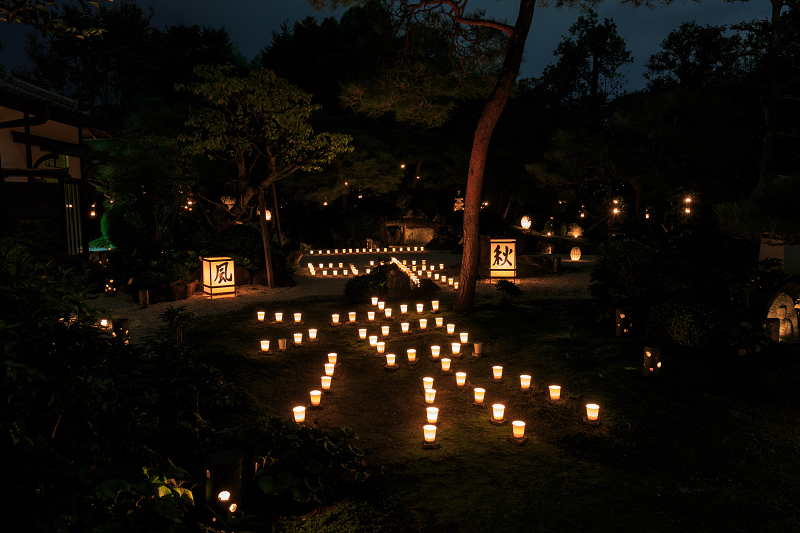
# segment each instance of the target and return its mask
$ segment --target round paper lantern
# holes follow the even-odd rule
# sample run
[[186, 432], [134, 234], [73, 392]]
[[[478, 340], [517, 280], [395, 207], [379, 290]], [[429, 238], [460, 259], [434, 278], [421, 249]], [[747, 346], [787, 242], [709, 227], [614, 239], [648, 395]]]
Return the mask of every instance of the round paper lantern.
[[570, 256], [571, 260], [576, 261], [580, 259], [581, 255], [581, 251], [579, 247], [574, 247], [571, 249]]

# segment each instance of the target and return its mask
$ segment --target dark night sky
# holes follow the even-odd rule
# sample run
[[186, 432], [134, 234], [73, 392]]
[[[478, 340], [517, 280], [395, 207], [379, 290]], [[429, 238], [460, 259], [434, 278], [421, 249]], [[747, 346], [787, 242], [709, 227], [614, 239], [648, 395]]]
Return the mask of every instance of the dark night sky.
[[[310, 15], [319, 19], [331, 15], [315, 11], [303, 0], [137, 0], [140, 6], [155, 6], [154, 24], [160, 27], [183, 21], [187, 25], [198, 24], [216, 28], [223, 26], [228, 29], [231, 39], [238, 44], [242, 53], [250, 59], [271, 42], [271, 31], [279, 28], [282, 22], [300, 20]], [[707, 0], [702, 3], [676, 3], [669, 7], [652, 10], [636, 9], [611, 1], [601, 4], [598, 11], [601, 18], [613, 18], [620, 34], [633, 54], [635, 62], [627, 67], [629, 82], [626, 89], [641, 89], [646, 82], [642, 77], [644, 63], [651, 54], [658, 51], [661, 41], [682, 22], [694, 20], [701, 24], [731, 24], [756, 18], [767, 18], [771, 5], [765, 0], [755, 0], [745, 3], [726, 3], [722, 0]], [[577, 11], [565, 9], [559, 10], [550, 8], [537, 10], [526, 48], [526, 61], [522, 68], [521, 77], [538, 76], [544, 67], [555, 59], [552, 53], [578, 15]], [[0, 27], [0, 41], [8, 42], [8, 48], [0, 54], [0, 63], [5, 64], [7, 73], [25, 62], [22, 53], [23, 34], [30, 29], [19, 25], [8, 26], [4, 24]], [[519, 4], [513, 0], [472, 0], [470, 8], [486, 8], [487, 14], [513, 23]], [[333, 14], [339, 18], [340, 11]]]

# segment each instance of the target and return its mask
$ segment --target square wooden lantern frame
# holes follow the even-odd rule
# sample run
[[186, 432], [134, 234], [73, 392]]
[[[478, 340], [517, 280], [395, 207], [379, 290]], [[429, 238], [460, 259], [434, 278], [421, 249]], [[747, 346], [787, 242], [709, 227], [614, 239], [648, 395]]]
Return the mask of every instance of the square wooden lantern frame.
[[[490, 246], [489, 256], [490, 268], [490, 277], [493, 279], [504, 279], [511, 278], [512, 280], [516, 278], [516, 264], [517, 260], [516, 251], [516, 239], [490, 239]], [[502, 254], [503, 262], [499, 265], [495, 265], [495, 251], [496, 247], [500, 247], [498, 252]]]
[[[202, 272], [203, 292], [208, 295], [213, 299], [216, 296], [236, 296], [237, 292], [234, 270], [235, 270], [234, 260], [229, 257], [206, 257], [202, 259]], [[219, 279], [219, 274], [222, 274], [222, 279]], [[217, 270], [222, 267], [222, 272]]]

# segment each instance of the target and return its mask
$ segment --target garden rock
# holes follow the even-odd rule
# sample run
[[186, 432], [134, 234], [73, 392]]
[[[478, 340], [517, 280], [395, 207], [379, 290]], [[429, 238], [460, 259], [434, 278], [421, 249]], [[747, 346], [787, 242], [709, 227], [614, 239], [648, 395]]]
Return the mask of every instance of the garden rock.
[[172, 295], [172, 300], [177, 301], [184, 300], [194, 295], [199, 282], [196, 280], [191, 282], [181, 281], [177, 281], [170, 284]]
[[387, 298], [390, 299], [410, 298], [411, 296], [410, 280], [409, 276], [397, 270], [389, 269], [386, 276]]
[[794, 337], [798, 335], [798, 322], [797, 315], [794, 311], [794, 298], [783, 292], [778, 292], [772, 299], [769, 304], [767, 318], [780, 319], [779, 336], [782, 340]]
[[235, 265], [234, 270], [235, 280], [236, 286], [248, 285], [251, 284], [251, 277], [249, 271], [243, 266]]

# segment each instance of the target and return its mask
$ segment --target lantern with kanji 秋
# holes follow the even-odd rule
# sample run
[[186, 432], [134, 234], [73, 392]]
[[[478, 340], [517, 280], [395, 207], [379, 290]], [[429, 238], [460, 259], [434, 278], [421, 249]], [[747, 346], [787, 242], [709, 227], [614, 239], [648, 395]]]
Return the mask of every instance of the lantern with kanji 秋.
[[516, 239], [491, 239], [491, 244], [489, 257], [490, 263], [490, 274], [492, 278], [516, 278], [516, 256], [515, 249]]
[[226, 295], [236, 295], [236, 288], [234, 276], [234, 260], [229, 257], [207, 257], [202, 258], [203, 282], [203, 292], [212, 297]]

